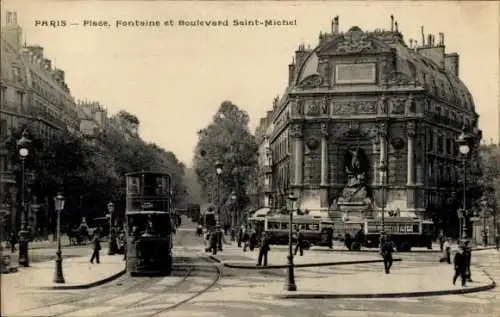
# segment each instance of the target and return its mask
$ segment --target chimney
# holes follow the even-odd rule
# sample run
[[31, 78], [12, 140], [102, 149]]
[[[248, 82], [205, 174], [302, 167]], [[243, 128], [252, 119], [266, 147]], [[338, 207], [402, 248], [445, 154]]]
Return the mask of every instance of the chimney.
[[428, 34], [427, 46], [430, 47], [432, 47], [432, 35], [430, 34]]
[[295, 75], [295, 64], [293, 59], [292, 62], [292, 63], [288, 65], [289, 75], [288, 85], [291, 86], [293, 82]]
[[44, 58], [43, 61], [43, 68], [48, 69], [46, 70], [51, 70], [51, 60], [46, 58]]
[[56, 80], [62, 83], [65, 81], [65, 74], [63, 70], [59, 69], [54, 69], [54, 76]]
[[304, 44], [300, 44], [302, 45], [299, 45], [298, 49], [295, 53], [295, 63], [296, 67], [300, 68], [309, 53], [306, 49]]
[[391, 32], [395, 31], [394, 30], [394, 17], [391, 13], [390, 17], [391, 23]]
[[444, 33], [440, 32], [439, 35], [439, 46], [444, 46]]
[[332, 33], [334, 34], [338, 34], [339, 32], [339, 16], [337, 16], [339, 15], [335, 16], [334, 21], [334, 28]]
[[425, 47], [426, 43], [425, 45], [425, 39], [424, 28], [425, 27], [421, 26], [421, 30], [422, 42], [422, 47]]
[[448, 54], [445, 54], [444, 62], [445, 64], [445, 69], [452, 74], [457, 77], [459, 77], [459, 55], [456, 53], [452, 53]]

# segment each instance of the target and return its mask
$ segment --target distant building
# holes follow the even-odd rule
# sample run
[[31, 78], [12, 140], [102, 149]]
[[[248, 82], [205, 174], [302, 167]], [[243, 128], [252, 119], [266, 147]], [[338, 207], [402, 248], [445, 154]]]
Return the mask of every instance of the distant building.
[[[16, 12], [6, 12], [6, 13], [5, 25], [2, 25], [1, 34], [0, 56], [1, 60], [0, 97], [1, 101], [0, 116], [0, 176], [0, 195], [2, 199], [1, 212], [5, 215], [11, 215], [9, 225], [4, 229], [16, 228], [16, 218], [18, 222], [20, 217], [16, 214], [18, 192], [15, 177], [13, 172], [15, 168], [10, 162], [5, 143], [11, 136], [11, 131], [26, 126], [31, 134], [50, 142], [56, 133], [69, 131], [74, 133], [78, 133], [78, 122], [76, 104], [65, 81], [65, 71], [53, 67], [51, 60], [45, 57], [43, 53], [43, 47], [36, 45], [28, 46], [22, 43], [22, 29], [18, 24]], [[30, 197], [35, 206], [38, 206], [36, 197]], [[42, 202], [48, 198], [40, 198], [38, 202]]]
[[93, 102], [85, 101], [78, 101], [77, 106], [79, 126], [79, 130], [82, 136], [87, 142], [89, 144], [94, 146], [98, 146], [97, 138], [104, 132], [108, 125], [108, 113], [106, 109], [98, 102], [92, 101]]
[[[311, 213], [325, 216], [328, 212], [336, 217], [381, 217], [381, 204], [385, 202], [386, 216], [426, 216], [426, 212], [441, 212], [460, 185], [459, 175], [462, 164], [456, 140], [464, 125], [475, 135], [475, 144], [471, 152], [472, 163], [477, 157], [477, 146], [481, 138], [481, 132], [477, 127], [478, 116], [471, 94], [459, 77], [459, 54], [445, 52], [444, 35], [440, 33], [437, 42], [431, 33], [426, 38], [422, 28], [422, 40], [419, 46], [411, 38], [407, 46], [393, 19], [391, 30], [364, 31], [357, 27], [352, 27], [346, 32], [340, 32], [338, 17], [332, 20], [332, 30], [328, 33], [320, 33], [318, 45], [312, 49], [300, 44], [289, 67], [288, 85], [282, 98], [275, 103], [257, 130], [263, 149], [268, 141], [272, 156], [272, 185], [274, 196], [278, 197], [291, 190], [298, 196], [298, 207]], [[380, 168], [382, 161], [387, 167], [386, 179], [382, 179]], [[387, 189], [385, 200], [381, 199], [382, 187]]]

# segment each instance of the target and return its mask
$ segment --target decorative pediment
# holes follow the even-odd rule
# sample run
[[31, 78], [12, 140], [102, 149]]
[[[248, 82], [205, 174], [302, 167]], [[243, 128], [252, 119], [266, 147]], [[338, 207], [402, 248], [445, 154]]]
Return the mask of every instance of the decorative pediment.
[[331, 41], [325, 43], [323, 47], [318, 50], [317, 54], [318, 56], [331, 55], [347, 55], [352, 54], [375, 53], [391, 52], [391, 48], [387, 45], [377, 40], [372, 36], [357, 32], [351, 32], [337, 37]]
[[323, 77], [322, 77], [318, 74], [313, 74], [308, 76], [301, 81], [300, 82], [298, 86], [300, 88], [316, 88], [320, 86], [323, 82]]

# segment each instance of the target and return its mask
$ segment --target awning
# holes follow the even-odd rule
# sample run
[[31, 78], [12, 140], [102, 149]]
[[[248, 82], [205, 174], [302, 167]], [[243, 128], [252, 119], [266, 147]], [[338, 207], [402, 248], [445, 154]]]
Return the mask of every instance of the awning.
[[252, 215], [252, 217], [265, 217], [271, 210], [270, 208], [266, 207], [256, 210]]

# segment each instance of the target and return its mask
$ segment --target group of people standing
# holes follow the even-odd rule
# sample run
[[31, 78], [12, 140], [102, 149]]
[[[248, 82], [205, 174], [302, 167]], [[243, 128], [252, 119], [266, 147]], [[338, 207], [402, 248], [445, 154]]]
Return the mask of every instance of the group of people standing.
[[[459, 242], [458, 249], [453, 258], [454, 269], [453, 284], [455, 285], [456, 281], [460, 276], [462, 286], [466, 286], [466, 282], [472, 282], [471, 275], [471, 268], [470, 270], [471, 262], [472, 248], [470, 247], [468, 239], [463, 241]], [[439, 238], [440, 248], [443, 254], [439, 261], [444, 262], [451, 264], [451, 238], [447, 238], [442, 235]]]

